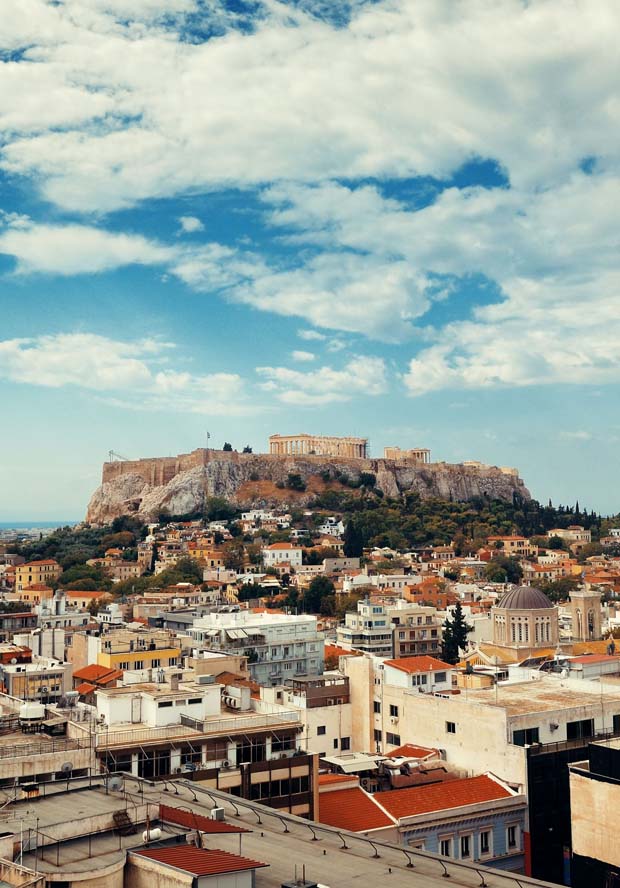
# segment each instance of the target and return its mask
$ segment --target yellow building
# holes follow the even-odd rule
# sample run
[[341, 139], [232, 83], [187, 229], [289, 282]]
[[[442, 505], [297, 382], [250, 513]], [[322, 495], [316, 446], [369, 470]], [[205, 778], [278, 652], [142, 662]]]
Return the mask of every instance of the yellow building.
[[102, 637], [100, 650], [97, 655], [97, 664], [109, 668], [115, 668], [121, 670], [138, 670], [179, 665], [181, 655], [181, 648], [175, 646], [169, 633], [159, 630], [136, 633], [132, 631], [120, 629]]
[[24, 563], [15, 567], [15, 589], [19, 594], [26, 588], [34, 586], [48, 586], [53, 587], [55, 580], [62, 574], [62, 568], [54, 559], [48, 559]]

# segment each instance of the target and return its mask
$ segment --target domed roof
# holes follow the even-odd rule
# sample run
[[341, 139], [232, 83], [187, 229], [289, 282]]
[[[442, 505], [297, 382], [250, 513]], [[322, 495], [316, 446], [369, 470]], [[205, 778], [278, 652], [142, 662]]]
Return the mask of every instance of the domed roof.
[[555, 607], [549, 599], [541, 590], [534, 587], [524, 586], [515, 586], [503, 595], [496, 606], [503, 609], [512, 610], [532, 610]]

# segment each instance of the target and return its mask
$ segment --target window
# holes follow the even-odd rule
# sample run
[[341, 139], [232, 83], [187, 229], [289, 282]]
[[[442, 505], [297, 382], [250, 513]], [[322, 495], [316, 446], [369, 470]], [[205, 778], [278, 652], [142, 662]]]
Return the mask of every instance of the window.
[[456, 734], [456, 725], [455, 723], [451, 721], [447, 721], [445, 727], [447, 733], [452, 734]]
[[620, 733], [620, 715], [613, 715], [613, 733], [616, 734]]
[[390, 707], [389, 711], [390, 717], [398, 717], [399, 715], [399, 709], [397, 705], [391, 704], [390, 703]]
[[373, 703], [373, 711], [376, 715], [381, 713], [381, 702], [375, 700]]
[[539, 727], [519, 730], [513, 731], [513, 744], [519, 746], [531, 745], [539, 742]]
[[350, 737], [342, 737], [340, 746], [342, 751], [346, 751], [350, 750]]
[[382, 731], [377, 729], [374, 729], [374, 741], [377, 745], [382, 743]]
[[324, 725], [321, 725], [317, 726], [317, 736], [320, 736], [325, 735], [326, 731], [326, 726]]
[[447, 673], [445, 672], [437, 672], [435, 675], [434, 680], [437, 682], [446, 682], [447, 678]]
[[202, 702], [202, 698], [190, 698], [188, 701], [188, 705], [197, 705], [201, 703]]
[[509, 825], [507, 828], [507, 847], [510, 849], [516, 849], [518, 845], [518, 838], [519, 830], [518, 825]]
[[401, 744], [401, 740], [400, 735], [388, 732], [386, 734], [386, 742], [391, 745], [400, 746]]
[[439, 846], [439, 852], [441, 856], [446, 857], [452, 857], [452, 837], [445, 837], [440, 839]]
[[333, 744], [334, 749], [337, 749], [338, 747], [338, 739], [334, 737]]
[[480, 855], [482, 856], [491, 854], [490, 832], [489, 830], [485, 830], [480, 832], [479, 836], [480, 850]]
[[587, 738], [594, 736], [594, 720], [592, 719], [583, 720], [567, 723], [567, 740]]
[[461, 859], [469, 859], [471, 856], [471, 835], [464, 835], [460, 837], [460, 855]]
[[158, 708], [171, 708], [173, 705], [173, 701], [160, 701], [158, 704]]

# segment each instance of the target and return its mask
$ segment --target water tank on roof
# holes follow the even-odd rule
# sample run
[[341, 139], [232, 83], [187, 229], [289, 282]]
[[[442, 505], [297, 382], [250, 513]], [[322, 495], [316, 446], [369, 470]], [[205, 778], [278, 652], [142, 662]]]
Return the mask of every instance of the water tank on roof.
[[34, 702], [25, 702], [20, 706], [19, 715], [20, 722], [31, 722], [44, 719], [45, 715], [45, 707], [43, 704]]

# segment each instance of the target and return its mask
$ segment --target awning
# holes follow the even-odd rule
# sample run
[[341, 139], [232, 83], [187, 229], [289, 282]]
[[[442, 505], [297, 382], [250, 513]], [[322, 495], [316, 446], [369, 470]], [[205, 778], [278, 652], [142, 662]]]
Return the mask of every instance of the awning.
[[227, 629], [226, 632], [229, 638], [237, 640], [240, 639], [248, 638], [248, 635], [246, 631], [242, 629]]

